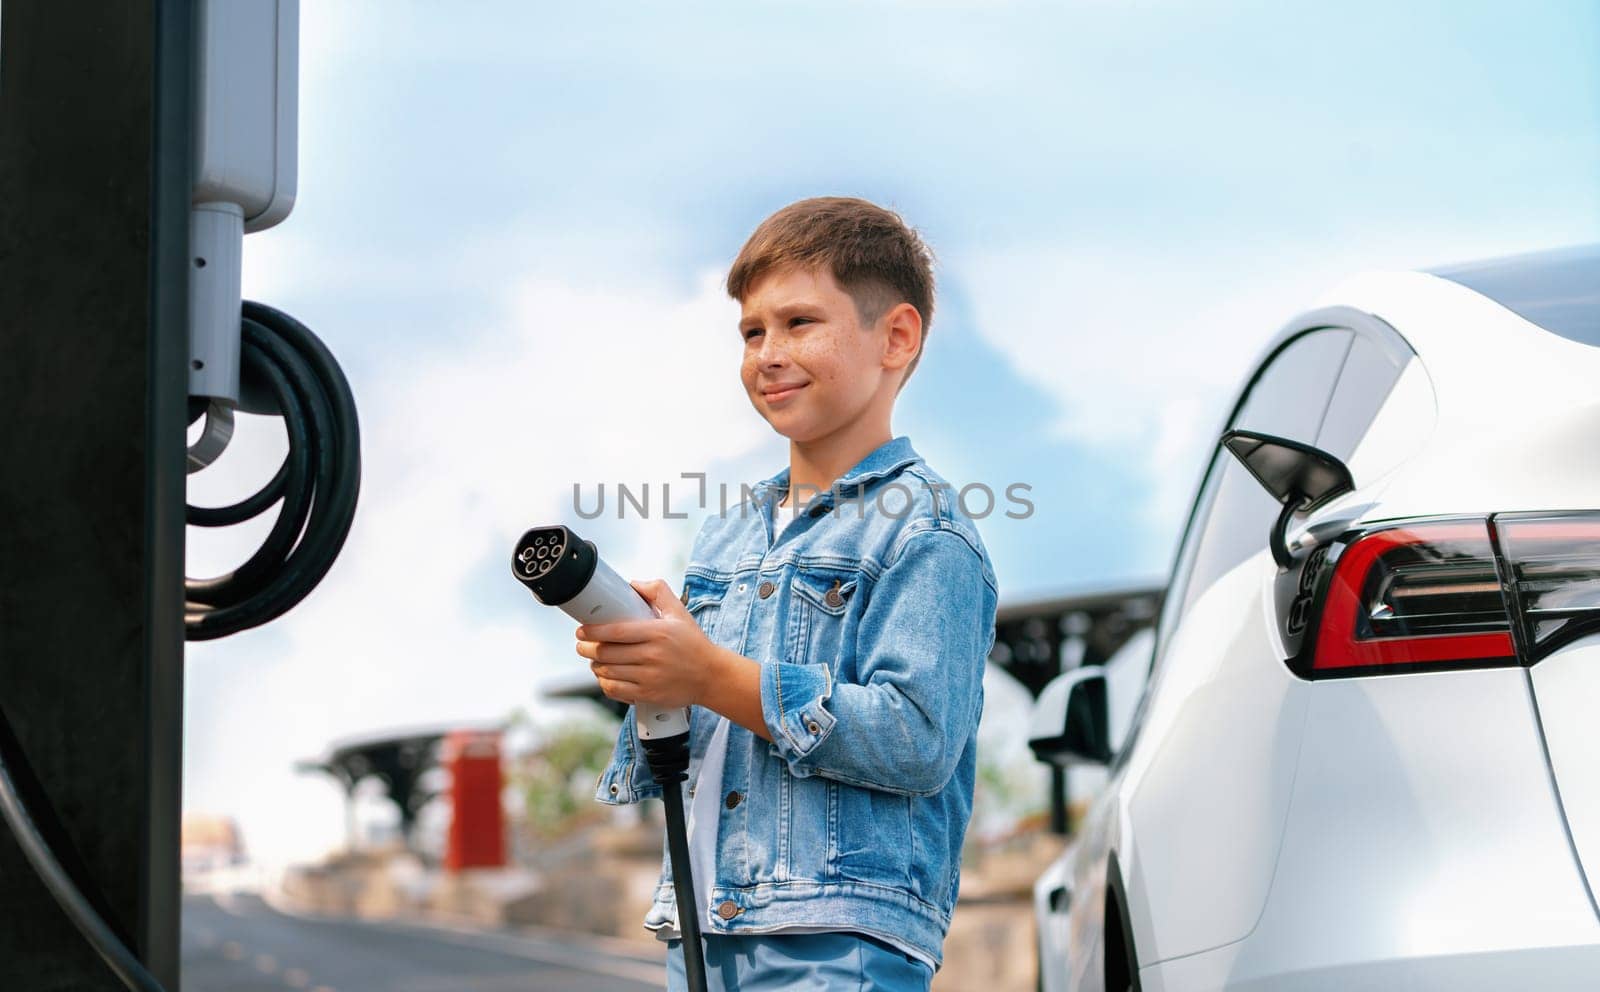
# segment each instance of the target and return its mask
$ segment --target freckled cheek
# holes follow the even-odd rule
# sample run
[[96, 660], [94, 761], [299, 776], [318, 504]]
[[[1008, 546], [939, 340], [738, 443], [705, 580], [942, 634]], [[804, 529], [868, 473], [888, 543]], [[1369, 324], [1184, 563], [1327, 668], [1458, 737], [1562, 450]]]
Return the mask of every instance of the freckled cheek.
[[838, 382], [838, 368], [841, 359], [837, 347], [830, 347], [811, 359], [811, 367], [814, 375], [819, 382], [823, 382], [829, 386]]
[[818, 382], [831, 383], [837, 379], [837, 368], [840, 361], [840, 351], [836, 344], [813, 343], [791, 354], [791, 359], [804, 370], [809, 377]]

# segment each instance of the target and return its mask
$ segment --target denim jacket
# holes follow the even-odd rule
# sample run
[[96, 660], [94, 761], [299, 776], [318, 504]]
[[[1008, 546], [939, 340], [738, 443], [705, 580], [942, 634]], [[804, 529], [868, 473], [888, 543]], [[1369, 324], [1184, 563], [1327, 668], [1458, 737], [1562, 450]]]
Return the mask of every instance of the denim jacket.
[[[792, 925], [816, 925], [898, 936], [939, 961], [957, 894], [963, 840], [971, 814], [985, 662], [993, 643], [998, 590], [991, 562], [973, 521], [962, 513], [954, 490], [899, 436], [879, 446], [791, 519], [789, 510], [773, 511], [788, 490], [788, 468], [748, 489], [749, 498], [704, 522], [695, 540], [683, 585], [682, 599], [712, 641], [759, 662], [761, 703], [771, 743], [735, 723], [729, 726], [716, 844], [716, 876], [708, 887], [712, 933], [761, 934]], [[641, 751], [630, 706], [608, 765], [597, 783], [596, 800], [616, 806], [662, 795]], [[664, 853], [662, 874], [644, 926], [657, 931], [676, 922], [669, 861]], [[697, 706], [692, 708], [690, 781], [694, 783], [718, 714]]]

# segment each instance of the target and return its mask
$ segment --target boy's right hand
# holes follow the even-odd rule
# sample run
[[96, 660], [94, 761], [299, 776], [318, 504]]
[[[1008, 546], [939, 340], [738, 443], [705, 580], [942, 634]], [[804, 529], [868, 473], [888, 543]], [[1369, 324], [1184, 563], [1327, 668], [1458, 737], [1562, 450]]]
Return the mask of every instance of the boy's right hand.
[[576, 629], [577, 653], [590, 661], [590, 667], [607, 698], [630, 704], [643, 702], [666, 709], [700, 703], [714, 667], [711, 658], [716, 648], [665, 580], [630, 583], [654, 607], [658, 618], [582, 625]]

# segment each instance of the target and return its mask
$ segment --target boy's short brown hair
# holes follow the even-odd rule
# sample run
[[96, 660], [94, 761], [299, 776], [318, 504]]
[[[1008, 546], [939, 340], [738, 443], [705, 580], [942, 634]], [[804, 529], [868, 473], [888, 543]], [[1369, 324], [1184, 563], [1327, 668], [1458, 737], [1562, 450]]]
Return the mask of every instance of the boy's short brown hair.
[[[810, 269], [826, 265], [837, 283], [853, 298], [861, 322], [871, 324], [897, 303], [909, 302], [921, 316], [923, 345], [932, 321], [934, 302], [933, 256], [927, 245], [896, 213], [862, 199], [851, 197], [816, 197], [797, 201], [775, 212], [760, 224], [741, 249], [728, 274], [726, 286], [729, 296], [740, 302], [758, 278], [788, 264]], [[902, 388], [921, 358], [921, 348], [901, 377]]]

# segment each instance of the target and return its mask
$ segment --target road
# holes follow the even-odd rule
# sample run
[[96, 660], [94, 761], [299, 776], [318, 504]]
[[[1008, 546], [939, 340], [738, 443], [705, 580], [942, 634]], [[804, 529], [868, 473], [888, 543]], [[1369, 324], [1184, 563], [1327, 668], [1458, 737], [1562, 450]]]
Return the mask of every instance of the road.
[[664, 952], [652, 955], [650, 945], [552, 935], [473, 930], [432, 925], [303, 918], [279, 913], [253, 894], [188, 894], [183, 904], [182, 981], [183, 992], [284, 992], [290, 988], [314, 992], [640, 992], [665, 988]]

